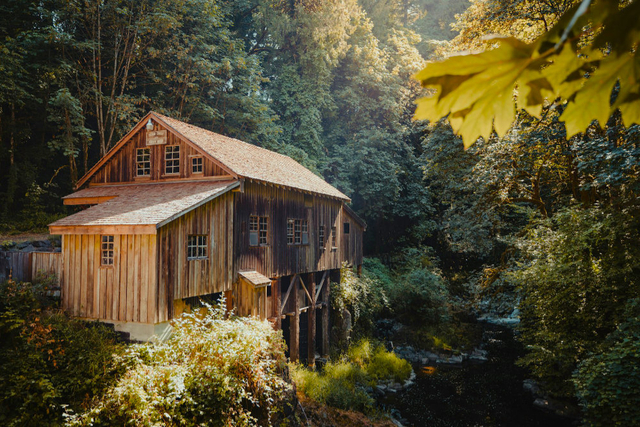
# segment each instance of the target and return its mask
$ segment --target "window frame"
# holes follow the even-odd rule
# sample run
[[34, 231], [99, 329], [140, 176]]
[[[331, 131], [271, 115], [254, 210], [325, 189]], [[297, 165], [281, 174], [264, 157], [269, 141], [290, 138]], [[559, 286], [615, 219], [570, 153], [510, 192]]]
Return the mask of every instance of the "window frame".
[[101, 256], [100, 267], [113, 267], [115, 258], [115, 235], [101, 235]]
[[[195, 156], [191, 156], [191, 173], [195, 175], [199, 175], [204, 174], [204, 160], [203, 156], [199, 155]], [[197, 161], [199, 161], [199, 165], [194, 164]], [[194, 170], [198, 167], [200, 170], [198, 171]]]
[[[253, 247], [268, 246], [269, 244], [269, 216], [250, 215], [249, 220], [249, 246]], [[254, 237], [256, 243], [252, 243], [252, 237]]]
[[291, 246], [302, 246], [309, 245], [309, 227], [308, 220], [304, 219], [294, 218], [287, 218], [287, 244]]
[[336, 226], [332, 226], [331, 229], [331, 238], [332, 250], [336, 250], [337, 248], [337, 228]]
[[325, 226], [323, 225], [319, 225], [318, 234], [318, 239], [319, 247], [323, 249], [324, 249], [325, 245], [326, 245], [325, 232]]
[[[151, 178], [151, 149], [147, 147], [136, 148], [136, 178]], [[141, 151], [146, 153], [147, 160], [140, 160]], [[148, 167], [143, 166], [141, 167], [141, 164], [147, 164]], [[141, 168], [143, 173], [140, 173]], [[147, 173], [144, 173], [146, 169]]]
[[343, 223], [343, 233], [346, 235], [350, 234], [350, 222], [346, 221], [344, 222]]
[[200, 260], [205, 260], [209, 259], [209, 236], [205, 234], [189, 234], [187, 237], [187, 261]]
[[[180, 145], [166, 145], [164, 151], [164, 175], [170, 175], [174, 176], [180, 174], [180, 166], [181, 154]], [[177, 157], [173, 157], [174, 154], [177, 154]], [[167, 157], [171, 153], [172, 157]], [[168, 152], [170, 148], [173, 151]], [[169, 167], [172, 170], [169, 173]], [[171, 165], [167, 164], [172, 161]]]

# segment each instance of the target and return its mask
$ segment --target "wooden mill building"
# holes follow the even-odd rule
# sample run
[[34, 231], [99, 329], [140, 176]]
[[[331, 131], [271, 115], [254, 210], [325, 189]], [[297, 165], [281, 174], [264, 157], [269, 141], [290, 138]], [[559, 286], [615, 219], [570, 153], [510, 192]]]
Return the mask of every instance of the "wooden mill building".
[[[85, 207], [76, 213], [50, 224], [50, 233], [62, 235], [63, 268], [62, 279], [62, 306], [73, 316], [113, 323], [117, 329], [130, 332], [133, 338], [146, 339], [182, 312], [189, 303], [200, 297], [224, 293], [240, 315], [254, 315], [269, 319], [284, 330], [292, 359], [328, 352], [329, 283], [338, 279], [342, 262], [359, 267], [362, 261], [362, 240], [365, 224], [347, 205], [348, 197], [289, 157], [152, 112], [147, 115], [78, 182], [76, 192], [64, 198], [64, 204]], [[306, 345], [300, 345], [300, 335], [307, 339]]]

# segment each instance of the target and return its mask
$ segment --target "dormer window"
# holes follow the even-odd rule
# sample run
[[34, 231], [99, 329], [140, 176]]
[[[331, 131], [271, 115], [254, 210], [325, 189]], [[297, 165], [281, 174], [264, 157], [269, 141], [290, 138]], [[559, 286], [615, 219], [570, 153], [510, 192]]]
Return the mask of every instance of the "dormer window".
[[171, 146], [165, 146], [165, 174], [180, 174], [180, 146], [176, 145]]
[[136, 160], [136, 177], [146, 177], [150, 176], [151, 165], [150, 152], [150, 148], [141, 148], [137, 149]]

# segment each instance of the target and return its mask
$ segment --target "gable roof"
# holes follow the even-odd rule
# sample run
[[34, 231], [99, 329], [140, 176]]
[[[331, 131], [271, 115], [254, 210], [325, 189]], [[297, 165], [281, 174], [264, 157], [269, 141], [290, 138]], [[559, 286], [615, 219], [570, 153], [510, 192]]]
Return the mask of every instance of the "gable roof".
[[135, 226], [153, 226], [157, 229], [190, 211], [240, 185], [237, 181], [218, 182], [158, 183], [150, 184], [136, 184], [92, 187], [84, 189], [65, 197], [64, 199], [82, 198], [113, 197], [112, 199], [56, 221], [49, 225], [54, 233], [56, 227], [75, 226], [93, 227], [130, 225]]
[[187, 143], [205, 154], [216, 163], [236, 177], [247, 178], [304, 191], [332, 197], [347, 201], [351, 200], [347, 196], [315, 174], [291, 158], [287, 156], [232, 138], [207, 130], [192, 125], [151, 111], [83, 177], [78, 181], [77, 188], [84, 184], [100, 167], [124, 145], [135, 132], [139, 131], [149, 118], [156, 121], [171, 131]]

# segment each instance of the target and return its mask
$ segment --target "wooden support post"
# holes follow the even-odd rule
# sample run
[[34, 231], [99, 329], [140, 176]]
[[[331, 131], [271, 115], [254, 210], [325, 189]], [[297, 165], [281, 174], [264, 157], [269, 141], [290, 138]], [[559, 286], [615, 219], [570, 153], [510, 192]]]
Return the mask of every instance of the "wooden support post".
[[[310, 306], [307, 312], [308, 320], [308, 357], [307, 362], [310, 367], [314, 367], [315, 365], [316, 330], [316, 318], [315, 297], [312, 301], [308, 301]], [[310, 273], [308, 277], [308, 291], [311, 296], [315, 296], [315, 290], [316, 282], [315, 273]]]
[[273, 315], [276, 318], [275, 323], [276, 330], [280, 330], [282, 327], [282, 320], [281, 316], [282, 312], [281, 301], [281, 279], [277, 278], [279, 279], [272, 280], [271, 285], [272, 289], [271, 290], [272, 299]]
[[300, 319], [300, 314], [299, 309], [300, 305], [298, 293], [298, 284], [294, 277], [290, 280], [294, 281], [293, 285], [290, 289], [294, 304], [294, 313], [290, 321], [290, 361], [299, 361], [299, 337], [300, 327], [299, 323]]
[[322, 289], [322, 300], [323, 304], [322, 313], [322, 353], [323, 357], [329, 357], [329, 312], [330, 308], [329, 304], [330, 294], [330, 280], [328, 276], [327, 279]]

